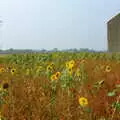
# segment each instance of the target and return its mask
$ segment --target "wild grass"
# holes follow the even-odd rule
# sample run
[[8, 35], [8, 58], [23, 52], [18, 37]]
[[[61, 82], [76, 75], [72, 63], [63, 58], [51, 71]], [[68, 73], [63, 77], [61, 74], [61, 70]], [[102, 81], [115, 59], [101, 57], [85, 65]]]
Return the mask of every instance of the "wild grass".
[[[0, 104], [1, 118], [8, 120], [119, 120], [120, 116], [120, 69], [119, 54], [111, 54], [111, 55], [103, 53], [98, 54], [84, 53], [63, 53], [57, 52], [59, 53], [39, 54], [12, 55], [11, 55], [4, 58], [4, 60], [1, 60], [0, 71], [0, 81], [1, 85], [0, 94], [1, 98], [0, 99]], [[81, 100], [81, 103], [80, 100], [83, 97], [86, 102]]]

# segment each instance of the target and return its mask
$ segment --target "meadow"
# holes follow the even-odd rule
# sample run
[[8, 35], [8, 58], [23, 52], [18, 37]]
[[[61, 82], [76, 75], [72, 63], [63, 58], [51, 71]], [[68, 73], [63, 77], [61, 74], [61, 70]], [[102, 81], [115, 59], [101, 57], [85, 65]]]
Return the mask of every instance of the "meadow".
[[54, 53], [26, 54], [16, 54], [4, 56], [0, 57], [0, 120], [120, 120], [120, 53], [92, 53], [82, 52], [78, 53], [60, 52], [52, 52]]

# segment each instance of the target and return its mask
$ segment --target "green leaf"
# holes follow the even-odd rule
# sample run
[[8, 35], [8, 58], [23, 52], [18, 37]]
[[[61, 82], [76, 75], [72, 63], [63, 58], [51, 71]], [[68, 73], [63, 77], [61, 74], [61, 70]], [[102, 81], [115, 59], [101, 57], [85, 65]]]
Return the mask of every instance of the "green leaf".
[[116, 95], [115, 91], [111, 91], [113, 92], [108, 92], [107, 96], [110, 96], [111, 97]]
[[112, 106], [116, 108], [118, 110], [120, 110], [120, 103], [115, 102], [115, 103], [112, 104]]

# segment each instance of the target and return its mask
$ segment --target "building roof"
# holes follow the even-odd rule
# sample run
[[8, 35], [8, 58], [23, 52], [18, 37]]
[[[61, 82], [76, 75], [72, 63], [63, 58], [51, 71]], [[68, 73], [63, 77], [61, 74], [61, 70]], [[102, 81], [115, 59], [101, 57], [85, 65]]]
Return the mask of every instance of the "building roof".
[[120, 19], [120, 13], [117, 14], [117, 15], [113, 17], [107, 22], [108, 24], [117, 19]]

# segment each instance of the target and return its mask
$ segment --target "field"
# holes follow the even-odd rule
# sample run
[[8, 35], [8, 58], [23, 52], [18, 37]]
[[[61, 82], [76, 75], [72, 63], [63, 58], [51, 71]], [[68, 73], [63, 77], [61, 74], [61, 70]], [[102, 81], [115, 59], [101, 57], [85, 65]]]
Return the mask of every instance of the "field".
[[4, 56], [0, 57], [0, 120], [120, 120], [120, 53], [91, 53], [83, 52], [79, 53], [57, 52], [53, 53], [33, 54], [16, 54]]

